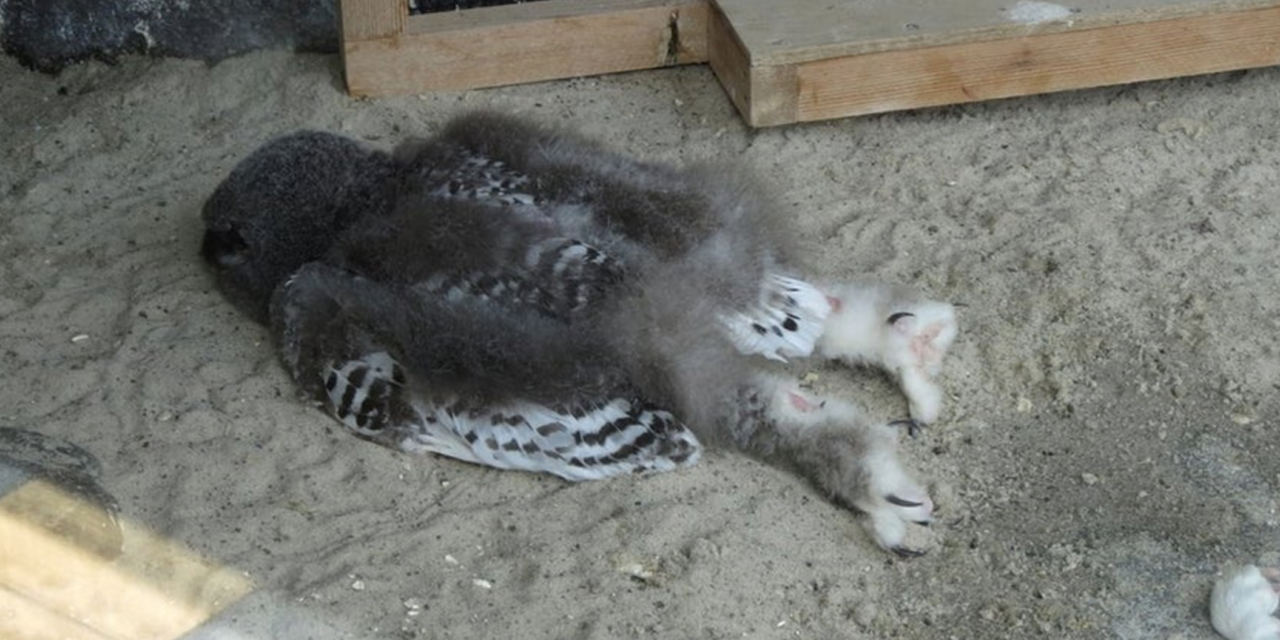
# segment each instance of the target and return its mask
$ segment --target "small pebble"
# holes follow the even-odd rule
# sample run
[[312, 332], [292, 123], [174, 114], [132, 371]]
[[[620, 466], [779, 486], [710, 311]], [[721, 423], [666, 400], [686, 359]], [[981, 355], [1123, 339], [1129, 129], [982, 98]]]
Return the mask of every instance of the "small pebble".
[[1099, 478], [1095, 474], [1089, 473], [1084, 473], [1081, 477], [1082, 481], [1087, 485], [1093, 486], [1099, 482]]
[[477, 578], [472, 581], [474, 586], [484, 589], [492, 589], [492, 583], [484, 579]]
[[82, 333], [76, 335], [71, 338], [71, 343], [79, 343], [88, 340], [90, 336], [87, 334]]
[[853, 615], [854, 621], [861, 627], [865, 629], [870, 629], [875, 620], [878, 610], [877, 606], [870, 602], [861, 602], [855, 609]]
[[422, 599], [418, 598], [409, 598], [403, 601], [403, 605], [407, 610], [407, 615], [412, 617], [419, 615], [426, 605]]

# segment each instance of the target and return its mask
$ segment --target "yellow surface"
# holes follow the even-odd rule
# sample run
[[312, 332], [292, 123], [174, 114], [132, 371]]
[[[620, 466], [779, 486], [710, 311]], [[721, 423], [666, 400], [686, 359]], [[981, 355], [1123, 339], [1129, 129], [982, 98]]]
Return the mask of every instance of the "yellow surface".
[[251, 590], [250, 582], [243, 575], [203, 559], [179, 545], [127, 521], [121, 523], [124, 544], [120, 553], [112, 558], [99, 554], [97, 541], [80, 536], [94, 536], [93, 528], [84, 528], [70, 536], [38, 523], [50, 520], [32, 514], [47, 513], [63, 514], [85, 511], [78, 499], [45, 482], [30, 482], [0, 499], [0, 638], [15, 640], [75, 639], [168, 640], [179, 637]]

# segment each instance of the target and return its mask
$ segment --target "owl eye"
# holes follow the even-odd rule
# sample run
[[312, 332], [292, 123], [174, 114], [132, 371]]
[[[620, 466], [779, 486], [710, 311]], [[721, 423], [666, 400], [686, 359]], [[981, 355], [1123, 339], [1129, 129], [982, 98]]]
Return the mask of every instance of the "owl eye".
[[248, 261], [250, 252], [249, 246], [239, 232], [233, 229], [222, 230], [216, 229], [208, 229], [204, 236], [201, 249], [201, 254], [207, 262], [222, 268], [232, 268]]

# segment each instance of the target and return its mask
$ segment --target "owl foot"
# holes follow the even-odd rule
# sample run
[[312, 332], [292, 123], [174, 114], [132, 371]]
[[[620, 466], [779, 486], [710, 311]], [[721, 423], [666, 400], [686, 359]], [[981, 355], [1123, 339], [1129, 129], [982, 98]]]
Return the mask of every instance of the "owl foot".
[[871, 425], [856, 407], [839, 399], [812, 397], [797, 389], [782, 389], [773, 409], [773, 417], [792, 432], [794, 462], [838, 503], [866, 514], [867, 528], [878, 545], [903, 557], [921, 556], [923, 552], [906, 545], [908, 523], [927, 525], [933, 521], [934, 505], [927, 492], [901, 465], [896, 455], [897, 431], [889, 424]]
[[819, 354], [853, 365], [870, 364], [883, 368], [895, 378], [909, 402], [911, 417], [921, 424], [934, 423], [941, 414], [943, 391], [937, 380], [942, 370], [942, 362], [958, 331], [953, 304], [924, 300], [909, 292], [879, 285], [865, 286], [843, 285], [828, 289], [828, 299], [833, 311], [827, 317], [824, 333], [818, 346]]
[[[851, 501], [853, 506], [867, 514], [867, 526], [873, 537], [880, 546], [902, 557], [912, 557], [924, 555], [923, 551], [906, 546], [907, 524], [911, 523], [926, 526], [932, 523], [935, 506], [925, 490], [910, 477], [900, 464], [892, 449], [871, 449], [863, 462], [866, 469], [868, 489], [859, 499]], [[892, 429], [886, 425], [872, 428], [888, 432], [878, 434], [882, 441], [889, 442], [888, 438], [895, 437]]]
[[1227, 571], [1216, 583], [1211, 594], [1210, 613], [1213, 626], [1219, 633], [1230, 640], [1280, 640], [1280, 621], [1271, 615], [1280, 603], [1280, 568], [1260, 568], [1250, 565]]
[[925, 424], [920, 421], [912, 418], [895, 420], [888, 423], [890, 427], [905, 427], [909, 436], [915, 439], [923, 429]]
[[943, 395], [941, 387], [936, 381], [941, 372], [943, 358], [956, 333], [954, 311], [950, 304], [926, 302], [912, 307], [912, 311], [898, 311], [889, 317], [890, 333], [884, 360], [886, 369], [895, 374], [909, 402], [912, 417], [922, 423], [932, 423], [940, 417]]

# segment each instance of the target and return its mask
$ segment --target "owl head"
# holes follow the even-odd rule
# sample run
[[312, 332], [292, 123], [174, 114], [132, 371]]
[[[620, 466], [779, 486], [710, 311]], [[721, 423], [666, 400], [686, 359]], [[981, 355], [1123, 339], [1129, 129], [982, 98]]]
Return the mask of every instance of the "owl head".
[[342, 231], [366, 216], [383, 216], [391, 211], [394, 201], [394, 164], [388, 154], [367, 148], [345, 137], [321, 132], [303, 131], [272, 140], [239, 163], [203, 205], [205, 231], [201, 251], [226, 295], [251, 317], [264, 322], [273, 290], [303, 265], [323, 257]]

